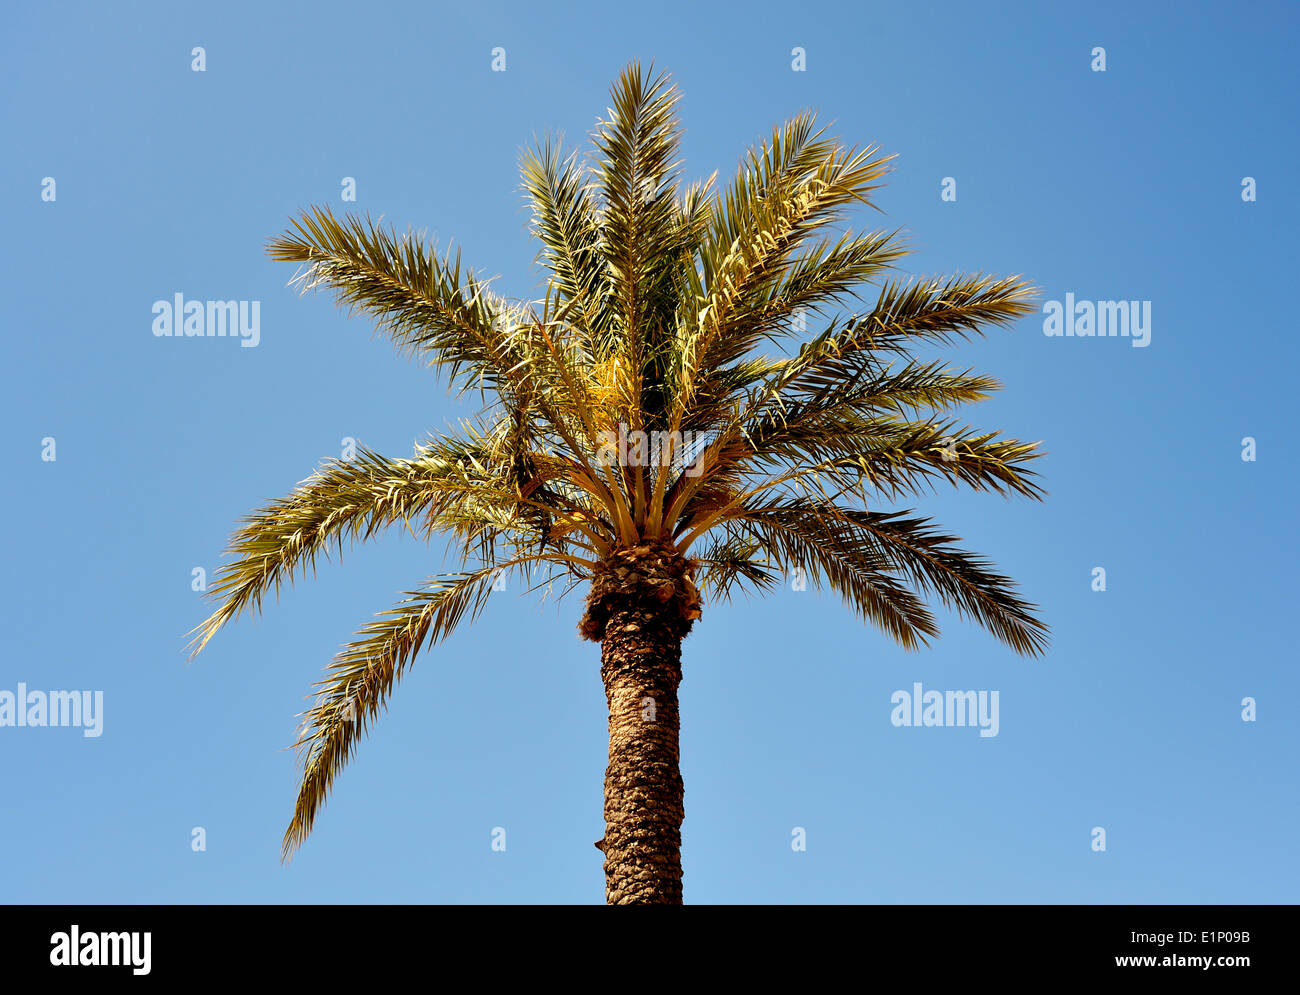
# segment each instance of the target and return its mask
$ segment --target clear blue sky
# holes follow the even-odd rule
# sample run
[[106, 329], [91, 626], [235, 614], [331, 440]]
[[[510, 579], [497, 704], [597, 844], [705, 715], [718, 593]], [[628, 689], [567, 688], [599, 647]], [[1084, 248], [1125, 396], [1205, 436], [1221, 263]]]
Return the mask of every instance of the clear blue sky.
[[[945, 637], [929, 652], [905, 654], [826, 597], [787, 588], [764, 600], [709, 607], [683, 649], [684, 884], [688, 902], [1282, 902], [1300, 898], [1295, 571], [1297, 342], [1288, 297], [1294, 285], [1297, 9], [1291, 4], [770, 4], [540, 5], [342, 4], [13, 5], [0, 44], [0, 218], [6, 359], [3, 368], [5, 558], [0, 689], [102, 689], [103, 735], [66, 728], [0, 728], [0, 901], [55, 902], [599, 902], [606, 723], [596, 647], [576, 637], [579, 605], [496, 596], [480, 623], [420, 660], [340, 781], [310, 841], [288, 868], [277, 860], [297, 781], [290, 743], [311, 682], [357, 627], [440, 567], [443, 554], [394, 531], [224, 632], [189, 666], [184, 634], [207, 613], [190, 571], [214, 573], [237, 517], [290, 489], [351, 437], [395, 457], [466, 412], [439, 381], [321, 296], [300, 298], [262, 246], [309, 203], [365, 211], [457, 241], [504, 293], [527, 296], [539, 285], [516, 172], [520, 147], [550, 130], [581, 140], [606, 105], [608, 84], [630, 58], [654, 59], [682, 85], [688, 175], [729, 174], [744, 147], [802, 108], [817, 108], [844, 138], [899, 154], [889, 185], [859, 224], [908, 228], [917, 247], [909, 271], [1025, 273], [1051, 299], [1151, 301], [1152, 340], [1045, 337], [1038, 317], [949, 354], [1004, 379], [1006, 391], [968, 413], [972, 422], [1045, 443], [1045, 504], [946, 492], [919, 505], [1015, 576], [1055, 630], [1051, 653], [1022, 660], [977, 628], [945, 613]], [[154, 337], [152, 304], [174, 296], [261, 301], [260, 344]], [[1000, 691], [1000, 732], [892, 726], [890, 695], [918, 680], [927, 688]], [[356, 178], [356, 204], [339, 200], [346, 176]], [[807, 830], [807, 852], [791, 850], [792, 828]], [[507, 851], [492, 852], [492, 828], [506, 828]], [[943, 177], [956, 179], [957, 201], [940, 200]], [[495, 46], [506, 48], [506, 72], [490, 71]], [[1258, 701], [1258, 721], [1241, 721], [1246, 696]], [[1241, 460], [1243, 437], [1257, 439], [1257, 460]], [[206, 49], [206, 72], [191, 71], [193, 47]], [[1242, 178], [1255, 177], [1257, 201], [1242, 201]], [[191, 850], [192, 828], [205, 828], [207, 851]], [[1091, 71], [1095, 46], [1106, 48], [1106, 72]]]

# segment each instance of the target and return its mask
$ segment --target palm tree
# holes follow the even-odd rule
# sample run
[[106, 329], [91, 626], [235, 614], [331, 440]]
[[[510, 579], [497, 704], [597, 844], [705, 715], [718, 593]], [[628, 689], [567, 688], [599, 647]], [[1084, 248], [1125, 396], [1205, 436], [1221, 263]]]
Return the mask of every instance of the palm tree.
[[[926, 518], [878, 505], [944, 483], [1040, 498], [1029, 464], [1037, 446], [962, 426], [950, 412], [1000, 387], [995, 379], [910, 356], [920, 344], [951, 342], [1032, 313], [1032, 290], [1017, 278], [900, 279], [889, 276], [907, 250], [897, 233], [840, 231], [849, 209], [868, 200], [893, 158], [842, 145], [801, 114], [745, 155], [733, 180], [715, 192], [714, 179], [684, 186], [679, 171], [678, 92], [666, 76], [632, 63], [613, 87], [610, 117], [597, 123], [589, 159], [544, 140], [523, 156], [522, 175], [547, 280], [539, 300], [500, 298], [449, 249], [440, 255], [419, 236], [315, 207], [268, 245], [272, 258], [301, 264], [302, 289], [330, 288], [350, 311], [368, 316], [403, 351], [444, 370], [453, 387], [481, 398], [483, 410], [456, 434], [432, 435], [405, 460], [362, 449], [353, 461], [328, 461], [291, 493], [242, 519], [212, 593], [220, 605], [195, 631], [196, 654], [218, 630], [336, 549], [400, 522], [448, 539], [463, 558], [463, 572], [435, 578], [363, 627], [329, 666], [300, 729], [303, 777], [282, 848], [285, 860], [305, 841], [334, 781], [415, 655], [482, 611], [498, 576], [588, 586], [579, 633], [601, 645], [601, 672], [609, 708], [609, 757], [604, 790], [606, 899], [610, 903], [678, 903], [682, 900], [678, 692], [682, 642], [707, 604], [776, 586], [793, 571], [836, 592], [851, 608], [908, 650], [922, 647], [940, 631], [923, 595], [977, 622], [1019, 654], [1038, 654], [1048, 633], [1012, 583]], [[776, 358], [759, 353], [764, 342], [783, 347]], [[855, 291], [874, 286], [870, 307]]]

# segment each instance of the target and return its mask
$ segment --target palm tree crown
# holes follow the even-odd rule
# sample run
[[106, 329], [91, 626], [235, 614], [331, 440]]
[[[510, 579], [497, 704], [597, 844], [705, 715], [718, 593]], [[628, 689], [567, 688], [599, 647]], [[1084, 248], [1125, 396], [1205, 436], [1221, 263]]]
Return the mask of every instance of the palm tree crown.
[[1008, 579], [925, 517], [879, 507], [944, 483], [1038, 498], [1030, 464], [1037, 446], [962, 425], [950, 412], [1000, 387], [991, 377], [912, 358], [916, 346], [953, 341], [1033, 313], [1031, 289], [1018, 279], [973, 275], [911, 280], [893, 275], [907, 249], [897, 233], [843, 230], [850, 209], [869, 201], [893, 158], [839, 144], [803, 113], [745, 155], [729, 183], [681, 181], [676, 90], [665, 75], [632, 64], [612, 88], [612, 108], [595, 129], [590, 157], [568, 154], [548, 139], [525, 155], [521, 170], [547, 280], [538, 300], [501, 298], [452, 251], [437, 252], [420, 237], [319, 208], [307, 211], [268, 246], [272, 258], [302, 264], [302, 288], [330, 288], [350, 311], [368, 316], [401, 350], [444, 369], [455, 389], [476, 394], [484, 406], [458, 433], [432, 436], [407, 459], [362, 450], [350, 461], [329, 461], [294, 491], [243, 518], [212, 594], [220, 605], [196, 630], [196, 654], [221, 627], [335, 550], [401, 521], [428, 538], [443, 534], [463, 557], [463, 572], [434, 578], [366, 625], [331, 663], [301, 726], [304, 775], [283, 848], [286, 858], [305, 840], [335, 778], [417, 653], [481, 611], [502, 571], [532, 583], [593, 581], [580, 631], [591, 640], [604, 638], [604, 594], [628, 577], [624, 565], [659, 559], [663, 600], [678, 596], [685, 632], [704, 604], [776, 585], [793, 569], [838, 593], [850, 607], [909, 650], [939, 633], [926, 596], [977, 622], [1018, 653], [1038, 654], [1048, 632]]

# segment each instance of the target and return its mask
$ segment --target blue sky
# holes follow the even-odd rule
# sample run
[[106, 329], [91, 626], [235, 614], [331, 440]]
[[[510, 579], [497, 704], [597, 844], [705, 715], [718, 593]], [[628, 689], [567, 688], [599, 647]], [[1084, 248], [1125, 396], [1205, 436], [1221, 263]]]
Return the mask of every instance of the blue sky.
[[[915, 246], [907, 271], [1024, 273], [1050, 299], [1151, 301], [1151, 339], [1046, 337], [1040, 316], [944, 354], [1001, 377], [1006, 391], [967, 413], [973, 423], [1044, 443], [1044, 504], [946, 492], [918, 504], [1017, 579], [1053, 628], [1053, 650], [1031, 662], [946, 612], [941, 642], [908, 655], [824, 595], [786, 588], [763, 600], [710, 606], [683, 648], [684, 888], [687, 902], [1287, 902], [1300, 896], [1295, 578], [1295, 340], [1284, 299], [1294, 281], [1297, 12], [1288, 4], [881, 4], [708, 6], [339, 4], [309, 4], [17, 5], [0, 42], [6, 361], [3, 367], [6, 544], [0, 688], [103, 690], [102, 736], [67, 728], [0, 728], [0, 840], [7, 855], [2, 902], [599, 902], [606, 722], [597, 648], [576, 637], [579, 605], [496, 595], [482, 619], [418, 661], [337, 787], [309, 842], [287, 868], [277, 860], [297, 781], [291, 739], [310, 684], [355, 629], [443, 565], [442, 552], [393, 531], [220, 634], [194, 664], [185, 663], [185, 633], [207, 613], [191, 570], [215, 571], [237, 518], [295, 485], [351, 438], [395, 457], [467, 412], [440, 381], [319, 296], [300, 298], [262, 246], [309, 203], [368, 212], [456, 243], [510, 295], [539, 288], [516, 166], [521, 147], [549, 131], [583, 141], [628, 59], [653, 59], [680, 83], [688, 176], [729, 175], [745, 147], [800, 110], [813, 107], [847, 140], [898, 154], [889, 183], [857, 226], [907, 228]], [[154, 337], [152, 305], [174, 296], [260, 301], [260, 342]], [[892, 692], [923, 687], [1000, 691], [1000, 733], [891, 725]], [[340, 201], [342, 177], [356, 179], [356, 204]]]

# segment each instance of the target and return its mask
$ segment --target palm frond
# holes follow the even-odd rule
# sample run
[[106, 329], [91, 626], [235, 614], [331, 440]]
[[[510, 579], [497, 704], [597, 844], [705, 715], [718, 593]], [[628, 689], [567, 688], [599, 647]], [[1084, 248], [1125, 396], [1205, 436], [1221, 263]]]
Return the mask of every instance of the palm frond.
[[770, 561], [782, 571], [801, 568], [814, 588], [824, 583], [841, 596], [845, 604], [908, 651], [919, 649], [940, 632], [934, 618], [925, 604], [892, 573], [890, 561], [833, 517], [786, 514], [769, 509], [767, 514], [732, 518], [731, 525], [759, 542]]
[[616, 356], [622, 361], [620, 371], [627, 378], [624, 392], [631, 404], [622, 414], [635, 430], [642, 428], [640, 403], [645, 363], [656, 354], [671, 331], [671, 315], [655, 311], [655, 297], [649, 292], [659, 260], [678, 246], [680, 239], [680, 209], [676, 198], [681, 128], [675, 111], [680, 94], [667, 75], [643, 72], [638, 62], [625, 69], [611, 91], [610, 116], [599, 124], [592, 138], [596, 156], [595, 169], [601, 201], [600, 249], [606, 261], [613, 290], [611, 303], [616, 321], [616, 341], [601, 342], [596, 351], [600, 357]]
[[824, 502], [794, 500], [746, 508], [738, 517], [746, 521], [798, 523], [803, 529], [837, 535], [840, 541], [855, 549], [872, 551], [888, 571], [915, 584], [920, 591], [937, 596], [945, 606], [976, 622], [1019, 654], [1041, 656], [1048, 646], [1048, 628], [1033, 615], [1036, 606], [1018, 597], [1013, 580], [995, 571], [987, 560], [956, 547], [960, 540], [935, 528], [930, 518], [908, 517], [912, 512], [876, 512], [835, 506]]
[[316, 207], [302, 213], [287, 231], [269, 243], [268, 252], [273, 259], [307, 264], [298, 278], [304, 291], [325, 287], [333, 290], [338, 300], [352, 314], [363, 314], [376, 320], [402, 352], [426, 357], [431, 364], [446, 367], [452, 380], [463, 387], [486, 386], [500, 390], [511, 386], [503, 374], [499, 329], [509, 316], [506, 302], [490, 293], [487, 282], [462, 269], [460, 252], [448, 249], [440, 259], [411, 231], [400, 236], [370, 221], [350, 216], [338, 220], [329, 208]]
[[604, 260], [599, 250], [600, 227], [590, 192], [591, 182], [577, 153], [564, 157], [557, 141], [547, 140], [544, 144], [526, 153], [520, 166], [533, 215], [533, 233], [540, 243], [538, 261], [549, 269], [555, 286], [564, 301], [572, 304], [574, 328], [585, 337], [597, 340], [607, 331], [608, 310], [604, 303], [609, 290]]
[[752, 538], [732, 535], [715, 540], [706, 550], [691, 558], [697, 569], [696, 582], [702, 596], [709, 601], [722, 602], [730, 600], [734, 591], [747, 585], [756, 590], [770, 590], [781, 582], [780, 571], [767, 559], [764, 544]]
[[407, 599], [366, 625], [354, 640], [331, 662], [312, 707], [302, 715], [302, 727], [296, 745], [301, 751], [303, 772], [294, 812], [283, 839], [283, 858], [288, 859], [307, 837], [336, 777], [353, 755], [361, 737], [378, 716], [403, 673], [423, 647], [445, 639], [467, 613], [472, 621], [486, 604], [498, 567], [491, 566], [472, 572], [432, 580], [425, 590], [408, 593]]
[[291, 582], [299, 572], [315, 568], [317, 557], [334, 549], [340, 557], [345, 543], [367, 540], [395, 522], [426, 518], [462, 490], [454, 487], [454, 481], [464, 477], [464, 462], [475, 459], [469, 446], [427, 453], [419, 459], [391, 459], [360, 446], [354, 459], [329, 461], [286, 497], [275, 500], [245, 517], [226, 551], [237, 558], [219, 570], [208, 596], [221, 602], [219, 606], [195, 631], [193, 658], [220, 628], [246, 611], [259, 612], [264, 596], [284, 582]]

